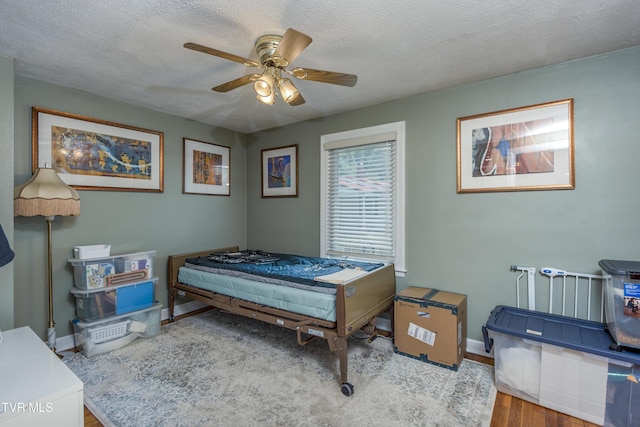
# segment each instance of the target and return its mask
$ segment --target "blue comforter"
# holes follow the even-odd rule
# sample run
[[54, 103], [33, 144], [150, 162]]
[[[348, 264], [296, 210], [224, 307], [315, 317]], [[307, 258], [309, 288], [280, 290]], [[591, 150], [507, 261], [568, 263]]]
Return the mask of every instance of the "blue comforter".
[[247, 262], [220, 262], [220, 254], [213, 254], [209, 257], [188, 258], [185, 265], [190, 268], [222, 274], [234, 275], [242, 277], [252, 277], [264, 282], [282, 284], [306, 289], [315, 288], [314, 291], [334, 293], [337, 285], [313, 280], [315, 277], [322, 276], [338, 272], [346, 268], [354, 268], [358, 267], [368, 272], [384, 266], [383, 263], [360, 262], [348, 260], [330, 258], [308, 257], [285, 254], [265, 254], [266, 263], [254, 262], [249, 256]]

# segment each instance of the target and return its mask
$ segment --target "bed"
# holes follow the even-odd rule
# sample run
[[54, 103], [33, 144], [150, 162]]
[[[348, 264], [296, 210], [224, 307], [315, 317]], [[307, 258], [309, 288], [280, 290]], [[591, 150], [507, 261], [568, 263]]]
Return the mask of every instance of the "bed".
[[[364, 331], [372, 342], [379, 334], [389, 336], [389, 332], [379, 331], [375, 325], [375, 318], [388, 311], [391, 322], [393, 318], [392, 308], [396, 289], [394, 264], [381, 264], [370, 271], [359, 272], [354, 278], [340, 278], [333, 280], [335, 274], [321, 275], [328, 278], [315, 281], [320, 291], [309, 290], [304, 286], [288, 286], [289, 278], [278, 277], [280, 281], [288, 283], [264, 283], [254, 272], [229, 275], [208, 265], [198, 266], [202, 260], [204, 265], [208, 259], [216, 261], [212, 255], [248, 253], [235, 246], [168, 256], [169, 321], [174, 322], [174, 306], [178, 296], [203, 302], [220, 310], [255, 319], [296, 331], [298, 344], [305, 345], [317, 338], [326, 339], [329, 349], [338, 357], [340, 374], [340, 389], [344, 395], [351, 396], [354, 392], [354, 386], [348, 382], [347, 338], [357, 331]], [[341, 268], [351, 270], [352, 263], [344, 260]], [[259, 298], [266, 295], [266, 299]]]

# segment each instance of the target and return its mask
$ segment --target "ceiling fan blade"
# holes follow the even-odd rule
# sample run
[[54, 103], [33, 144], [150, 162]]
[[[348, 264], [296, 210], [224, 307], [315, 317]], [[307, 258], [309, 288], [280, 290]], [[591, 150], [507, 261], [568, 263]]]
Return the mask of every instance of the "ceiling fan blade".
[[305, 100], [300, 93], [288, 104], [291, 106], [296, 106], [301, 105], [305, 103]]
[[195, 43], [188, 42], [184, 44], [184, 47], [189, 49], [208, 54], [243, 64], [250, 67], [262, 67], [261, 64], [255, 61], [235, 55], [212, 48]]
[[289, 27], [285, 33], [273, 54], [274, 57], [283, 58], [285, 62], [284, 66], [293, 62], [308, 45], [312, 42], [312, 38], [305, 34], [297, 31]]
[[292, 70], [291, 74], [298, 79], [316, 81], [318, 82], [334, 84], [343, 86], [352, 87], [357, 83], [357, 75], [342, 73], [298, 67]]
[[211, 89], [217, 92], [227, 92], [247, 84], [256, 80], [260, 77], [260, 74], [249, 74], [222, 84], [217, 86]]

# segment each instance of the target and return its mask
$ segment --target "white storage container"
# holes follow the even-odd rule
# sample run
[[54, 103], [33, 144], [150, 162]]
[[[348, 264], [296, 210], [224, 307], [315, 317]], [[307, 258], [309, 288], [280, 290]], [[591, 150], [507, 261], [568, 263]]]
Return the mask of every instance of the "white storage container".
[[498, 305], [492, 312], [487, 323], [483, 328], [486, 351], [493, 347], [496, 388], [500, 391], [551, 409], [600, 425], [635, 426], [640, 418], [640, 386], [636, 372], [640, 366], [640, 354], [627, 351], [617, 351], [609, 347], [614, 341], [603, 323]]
[[77, 289], [96, 289], [111, 285], [112, 286], [135, 282], [153, 277], [153, 257], [157, 251], [149, 251], [128, 254], [114, 255], [95, 258], [76, 258], [67, 260], [72, 266], [74, 275], [74, 284]]
[[76, 259], [85, 259], [100, 258], [109, 257], [110, 253], [111, 245], [90, 245], [88, 246], [74, 246], [73, 254]]
[[104, 320], [92, 322], [84, 322], [79, 319], [72, 320], [76, 346], [88, 357], [107, 352], [123, 347], [139, 337], [149, 338], [159, 334], [161, 322], [161, 303], [156, 303], [151, 307]]
[[604, 421], [608, 372], [608, 359], [587, 353], [499, 333], [491, 332], [494, 349], [495, 377], [496, 387], [499, 391], [548, 408], [601, 425]]

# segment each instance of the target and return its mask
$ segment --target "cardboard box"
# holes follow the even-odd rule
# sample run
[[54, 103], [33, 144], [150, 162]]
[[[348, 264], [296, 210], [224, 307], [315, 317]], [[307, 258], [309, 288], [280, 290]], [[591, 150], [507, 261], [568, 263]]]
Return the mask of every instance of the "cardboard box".
[[467, 301], [465, 295], [452, 293], [428, 288], [410, 287], [401, 291], [395, 296], [394, 307], [394, 351], [399, 354], [457, 371], [466, 352], [467, 327]]

